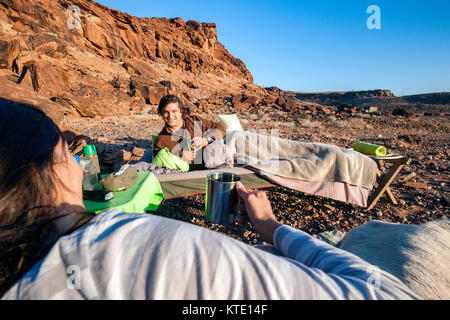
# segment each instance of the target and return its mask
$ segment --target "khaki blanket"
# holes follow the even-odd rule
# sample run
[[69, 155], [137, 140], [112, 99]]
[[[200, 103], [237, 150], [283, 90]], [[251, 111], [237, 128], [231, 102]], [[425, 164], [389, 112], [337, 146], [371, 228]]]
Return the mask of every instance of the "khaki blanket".
[[351, 149], [347, 149], [321, 143], [307, 143], [284, 139], [272, 136], [248, 132], [235, 131], [227, 134], [226, 143], [229, 152], [233, 154], [238, 165], [244, 165], [272, 174], [287, 178], [299, 179], [312, 182], [342, 182], [361, 187], [372, 189], [376, 179], [376, 163], [371, 158]]

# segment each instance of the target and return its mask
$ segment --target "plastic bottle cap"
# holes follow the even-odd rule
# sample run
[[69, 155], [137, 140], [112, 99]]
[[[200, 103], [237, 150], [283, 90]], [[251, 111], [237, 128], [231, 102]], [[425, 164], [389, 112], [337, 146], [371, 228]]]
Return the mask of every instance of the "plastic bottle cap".
[[88, 145], [83, 147], [83, 153], [86, 157], [87, 156], [97, 155], [97, 151], [95, 147], [95, 145]]

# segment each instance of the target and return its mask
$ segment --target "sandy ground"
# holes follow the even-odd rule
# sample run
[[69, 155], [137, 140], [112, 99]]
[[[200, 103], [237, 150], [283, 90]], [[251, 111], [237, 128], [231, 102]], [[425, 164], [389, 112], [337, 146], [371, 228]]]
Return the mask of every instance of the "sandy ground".
[[[352, 116], [346, 113], [332, 112], [328, 114], [299, 113], [291, 114], [273, 109], [261, 107], [237, 113], [244, 129], [263, 130], [270, 134], [278, 130], [280, 137], [298, 141], [311, 142], [320, 142], [350, 148], [354, 142], [362, 140], [386, 146], [389, 153], [407, 155], [412, 158], [411, 164], [404, 167], [397, 178], [391, 185], [393, 193], [399, 202], [397, 206], [391, 204], [383, 197], [371, 211], [351, 205], [278, 187], [265, 189], [270, 200], [275, 214], [280, 221], [312, 234], [335, 229], [342, 231], [348, 231], [373, 219], [406, 224], [417, 224], [436, 219], [449, 217], [450, 210], [450, 180], [449, 176], [450, 142], [450, 118], [444, 115], [434, 116], [417, 115], [413, 117], [392, 116], [387, 110], [380, 116], [359, 113]], [[136, 114], [128, 116], [115, 116], [91, 119], [67, 116], [67, 125], [90, 138], [130, 151], [134, 147], [151, 148], [151, 135], [159, 133], [163, 126], [163, 121], [157, 114]], [[204, 220], [204, 195], [190, 197], [163, 201], [158, 211], [152, 213], [199, 225], [225, 234], [250, 244], [262, 243], [251, 224], [226, 226], [212, 224]], [[210, 113], [200, 115], [213, 120], [218, 120], [217, 114], [230, 110], [222, 110], [215, 114]]]

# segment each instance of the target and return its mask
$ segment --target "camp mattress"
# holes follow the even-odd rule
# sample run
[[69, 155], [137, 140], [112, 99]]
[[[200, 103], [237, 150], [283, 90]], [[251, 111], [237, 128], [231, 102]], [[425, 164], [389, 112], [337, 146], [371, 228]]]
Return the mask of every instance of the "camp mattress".
[[205, 193], [207, 175], [214, 172], [229, 172], [241, 175], [243, 184], [249, 189], [274, 187], [274, 185], [278, 185], [308, 194], [319, 196], [357, 205], [366, 208], [370, 189], [355, 186], [340, 182], [310, 182], [297, 179], [291, 179], [252, 170], [242, 167], [234, 167], [225, 169], [201, 170], [182, 173], [178, 173], [155, 175], [160, 183], [166, 199], [171, 199], [201, 194]]

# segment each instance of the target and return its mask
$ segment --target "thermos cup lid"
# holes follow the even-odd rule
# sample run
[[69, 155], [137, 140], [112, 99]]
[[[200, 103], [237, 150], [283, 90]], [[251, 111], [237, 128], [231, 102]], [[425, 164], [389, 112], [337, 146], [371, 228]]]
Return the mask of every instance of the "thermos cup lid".
[[96, 155], [97, 153], [97, 151], [95, 145], [87, 145], [83, 147], [83, 153], [85, 156], [89, 156]]

